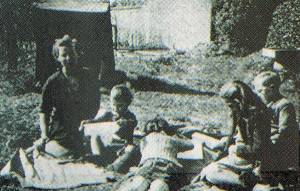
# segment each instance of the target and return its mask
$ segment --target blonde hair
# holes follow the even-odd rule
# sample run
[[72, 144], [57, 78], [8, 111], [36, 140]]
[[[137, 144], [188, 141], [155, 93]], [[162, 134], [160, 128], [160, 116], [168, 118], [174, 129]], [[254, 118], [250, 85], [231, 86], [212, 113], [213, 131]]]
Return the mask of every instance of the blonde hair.
[[133, 99], [133, 95], [130, 90], [126, 85], [117, 85], [113, 87], [110, 94], [111, 100], [114, 100], [118, 102], [122, 101], [128, 103], [126, 104], [130, 105]]
[[259, 104], [260, 102], [258, 96], [256, 95], [248, 85], [241, 81], [236, 80], [236, 81], [225, 83], [220, 90], [219, 95], [222, 98], [231, 100], [238, 99], [241, 104], [241, 110], [244, 114], [245, 111], [246, 113], [250, 106], [261, 105]]
[[64, 37], [60, 39], [56, 39], [54, 45], [53, 44], [52, 54], [56, 61], [58, 59], [59, 53], [59, 47], [66, 47], [72, 49], [75, 55], [75, 57], [78, 57], [76, 50], [76, 46], [77, 40], [75, 39], [71, 39], [69, 35], [65, 34], [67, 35], [62, 36]]
[[279, 75], [277, 73], [269, 71], [265, 71], [267, 72], [263, 72], [256, 76], [253, 81], [253, 85], [257, 84], [255, 83], [260, 83], [264, 86], [269, 87], [274, 87], [279, 89], [280, 83], [281, 85], [281, 80]]

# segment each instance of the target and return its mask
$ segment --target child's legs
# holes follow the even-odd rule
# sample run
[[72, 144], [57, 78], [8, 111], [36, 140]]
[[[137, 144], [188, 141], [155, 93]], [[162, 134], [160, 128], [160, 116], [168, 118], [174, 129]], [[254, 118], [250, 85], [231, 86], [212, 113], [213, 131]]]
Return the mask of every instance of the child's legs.
[[99, 166], [101, 166], [105, 167], [108, 165], [109, 165], [114, 162], [117, 158], [116, 150], [113, 150], [115, 149], [105, 147], [100, 137], [98, 136], [92, 136], [90, 142], [92, 155], [92, 162]]
[[71, 152], [67, 149], [58, 143], [57, 141], [53, 140], [46, 143], [45, 148], [45, 152], [57, 158], [63, 157], [69, 155]]
[[[116, 157], [118, 157], [111, 165], [115, 171], [119, 172], [120, 173], [127, 173], [132, 166], [138, 166], [141, 157], [140, 154], [140, 150], [138, 146], [137, 146], [130, 145], [125, 148], [125, 153], [119, 156]], [[109, 158], [113, 158], [113, 155], [112, 157]]]

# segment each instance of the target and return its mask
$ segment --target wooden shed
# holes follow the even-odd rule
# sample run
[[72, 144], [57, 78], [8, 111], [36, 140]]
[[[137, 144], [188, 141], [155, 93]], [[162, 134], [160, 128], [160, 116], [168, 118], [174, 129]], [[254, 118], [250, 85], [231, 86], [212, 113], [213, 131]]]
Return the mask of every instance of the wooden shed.
[[35, 39], [37, 47], [36, 54], [36, 80], [43, 83], [59, 66], [55, 61], [52, 55], [52, 47], [56, 38], [62, 38], [64, 34], [69, 34], [71, 38], [76, 38], [78, 42], [79, 57], [79, 62], [82, 66], [94, 70], [96, 75], [100, 74], [102, 80], [109, 81], [111, 75], [115, 69], [112, 36], [112, 29], [109, 3], [102, 3], [98, 1], [88, 1], [73, 0], [69, 1], [65, 0], [45, 0], [41, 1], [35, 1], [33, 4], [33, 10], [35, 30]]

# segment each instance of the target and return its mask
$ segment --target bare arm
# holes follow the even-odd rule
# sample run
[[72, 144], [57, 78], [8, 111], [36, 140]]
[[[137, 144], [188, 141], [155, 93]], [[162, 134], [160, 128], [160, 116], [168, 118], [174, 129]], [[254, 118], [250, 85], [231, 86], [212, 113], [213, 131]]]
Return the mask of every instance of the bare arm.
[[236, 113], [236, 112], [233, 111], [231, 115], [231, 125], [230, 134], [227, 140], [223, 151], [226, 152], [227, 152], [230, 145], [230, 143], [233, 138], [233, 137], [235, 134], [238, 122], [238, 117]]
[[41, 134], [41, 138], [47, 139], [48, 137], [48, 129], [49, 121], [50, 117], [47, 115], [43, 113], [41, 113], [39, 114], [40, 118], [40, 124]]
[[110, 117], [108, 112], [106, 112], [96, 118], [92, 119], [90, 119], [82, 120], [80, 126], [79, 125], [79, 130], [81, 133], [84, 129], [84, 125], [88, 123], [96, 123], [103, 122], [112, 121], [108, 119], [110, 119]]
[[179, 151], [180, 152], [193, 149], [194, 147], [194, 146], [191, 140], [188, 139], [180, 136], [180, 137], [177, 135], [175, 135], [171, 138], [174, 139], [177, 143]]
[[35, 148], [39, 150], [44, 150], [45, 146], [45, 143], [49, 140], [48, 135], [49, 131], [48, 133], [48, 128], [50, 116], [47, 115], [43, 113], [41, 113], [39, 114], [40, 118], [40, 124], [41, 134], [41, 138], [38, 140], [34, 142], [34, 144], [33, 148]]

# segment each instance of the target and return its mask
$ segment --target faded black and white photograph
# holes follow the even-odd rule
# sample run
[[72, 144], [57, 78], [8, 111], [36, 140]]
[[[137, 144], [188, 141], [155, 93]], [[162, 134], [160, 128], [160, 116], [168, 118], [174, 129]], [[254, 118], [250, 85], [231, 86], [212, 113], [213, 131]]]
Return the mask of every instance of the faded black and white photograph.
[[300, 190], [299, 148], [300, 136], [300, 0], [0, 0], [0, 186], [1, 190], [13, 190], [126, 191], [292, 191]]

